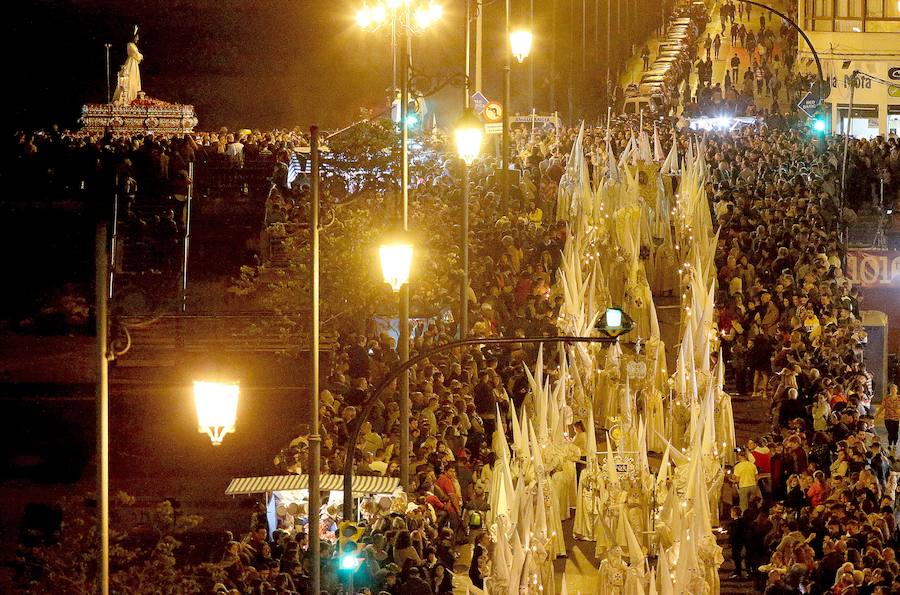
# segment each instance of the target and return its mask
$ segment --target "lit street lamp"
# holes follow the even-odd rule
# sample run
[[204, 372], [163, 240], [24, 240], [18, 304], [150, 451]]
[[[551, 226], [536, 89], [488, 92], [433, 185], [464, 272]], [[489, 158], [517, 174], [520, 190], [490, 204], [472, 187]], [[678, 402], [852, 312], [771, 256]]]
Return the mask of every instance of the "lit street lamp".
[[456, 126], [455, 137], [458, 155], [463, 162], [463, 189], [462, 212], [462, 247], [461, 254], [463, 275], [461, 280], [460, 301], [459, 339], [464, 339], [467, 335], [469, 329], [468, 318], [469, 253], [468, 238], [469, 216], [468, 212], [470, 187], [469, 178], [469, 167], [480, 152], [484, 134], [484, 128], [482, 123], [471, 107], [466, 107]]
[[502, 208], [508, 208], [510, 188], [509, 177], [510, 135], [509, 118], [511, 114], [511, 57], [514, 55], [519, 63], [523, 62], [530, 52], [532, 37], [531, 31], [519, 30], [510, 33], [510, 0], [505, 1], [505, 35], [507, 43], [507, 48], [505, 54], [505, 59], [503, 83], [503, 111], [501, 153], [502, 187]]
[[[399, 294], [399, 340], [401, 365], [409, 361], [409, 288], [408, 284], [413, 255], [413, 247], [405, 235], [406, 227], [404, 218], [403, 235], [392, 239], [381, 246], [379, 250], [383, 276], [386, 283], [390, 284], [393, 290]], [[403, 490], [407, 490], [409, 479], [409, 464], [410, 442], [409, 425], [410, 411], [408, 373], [400, 375], [400, 484]]]
[[391, 286], [394, 292], [399, 292], [402, 286], [408, 283], [413, 254], [413, 248], [411, 244], [403, 239], [388, 243], [382, 244], [379, 249], [383, 277], [385, 282]]
[[531, 31], [525, 30], [515, 30], [510, 35], [510, 42], [512, 54], [516, 59], [518, 63], [522, 63], [529, 55], [532, 43], [532, 35]]
[[[412, 35], [421, 33], [440, 18], [443, 12], [441, 6], [432, 0], [426, 3], [419, 0], [388, 0], [386, 5], [392, 16], [392, 30], [398, 34], [392, 37], [399, 48], [400, 80], [401, 173], [401, 207], [400, 226], [404, 232], [409, 230], [408, 216], [409, 194], [409, 157], [408, 152], [410, 119], [409, 114], [410, 40]], [[404, 451], [407, 456], [401, 461], [400, 476], [401, 484], [405, 489], [409, 482], [409, 466], [408, 462], [409, 436], [408, 426], [409, 416], [409, 375], [405, 373], [400, 376], [401, 456]], [[404, 283], [399, 286], [400, 307], [399, 318], [399, 353], [401, 364], [409, 361], [409, 286]]]
[[239, 396], [239, 384], [235, 382], [228, 383], [200, 381], [194, 381], [193, 388], [198, 427], [199, 432], [209, 436], [213, 446], [221, 446], [224, 436], [235, 431], [235, 426]]

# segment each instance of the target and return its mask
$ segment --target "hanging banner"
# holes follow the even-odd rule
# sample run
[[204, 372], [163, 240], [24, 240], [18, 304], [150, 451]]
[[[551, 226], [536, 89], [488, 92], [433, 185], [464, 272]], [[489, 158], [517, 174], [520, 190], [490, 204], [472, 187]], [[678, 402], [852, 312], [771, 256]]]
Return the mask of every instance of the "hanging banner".
[[847, 252], [847, 276], [855, 284], [863, 288], [900, 288], [900, 251], [874, 250], [852, 250]]

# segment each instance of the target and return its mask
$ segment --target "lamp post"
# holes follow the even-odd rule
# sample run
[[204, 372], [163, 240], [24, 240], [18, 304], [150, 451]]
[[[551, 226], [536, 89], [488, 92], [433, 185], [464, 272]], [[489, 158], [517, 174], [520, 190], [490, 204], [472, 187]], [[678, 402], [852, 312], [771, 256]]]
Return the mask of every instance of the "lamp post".
[[531, 31], [519, 30], [510, 33], [510, 0], [505, 0], [505, 35], [507, 46], [505, 57], [503, 84], [503, 111], [501, 153], [502, 204], [504, 208], [509, 207], [509, 194], [510, 190], [509, 175], [510, 141], [510, 133], [509, 118], [511, 107], [511, 58], [514, 54], [518, 62], [522, 63], [530, 51], [532, 36]]
[[108, 260], [107, 249], [107, 223], [99, 222], [96, 227], [95, 246], [95, 312], [97, 383], [96, 389], [97, 441], [97, 529], [99, 537], [98, 576], [98, 590], [101, 595], [109, 595], [109, 411], [108, 388], [108, 363], [110, 358], [107, 344], [108, 322], [107, 295], [106, 291]]
[[[441, 5], [432, 0], [427, 2], [414, 0], [387, 0], [387, 6], [396, 17], [395, 24], [399, 47], [401, 100], [400, 111], [401, 145], [401, 227], [404, 232], [409, 231], [408, 216], [408, 199], [409, 161], [408, 156], [410, 49], [410, 35], [421, 33], [441, 18], [443, 13]], [[407, 373], [400, 376], [401, 482], [405, 490], [409, 480], [409, 430], [409, 382]], [[401, 362], [409, 361], [409, 285], [404, 283], [399, 287], [400, 307], [400, 323], [399, 354]], [[356, 18], [360, 25], [380, 22], [373, 18], [369, 20], [359, 17], [362, 13], [386, 18], [387, 10], [378, 4], [372, 8], [364, 7]]]
[[110, 53], [111, 43], [105, 43], [104, 45], [106, 52], [105, 51], [106, 59], [106, 73], [107, 95], [107, 104], [110, 104], [112, 96], [111, 93], [110, 61]]
[[321, 570], [319, 541], [320, 501], [319, 479], [320, 473], [320, 452], [321, 438], [319, 432], [319, 299], [319, 134], [318, 126], [310, 126], [311, 181], [310, 190], [310, 242], [312, 263], [310, 269], [311, 302], [310, 347], [310, 362], [311, 366], [310, 377], [311, 406], [312, 410], [309, 443], [309, 474], [307, 515], [309, 531], [309, 545], [312, 555], [311, 593], [321, 593]]
[[469, 253], [468, 238], [469, 216], [468, 211], [470, 191], [469, 168], [480, 151], [484, 133], [482, 121], [477, 117], [472, 108], [466, 107], [456, 126], [455, 133], [455, 138], [458, 154], [463, 163], [463, 189], [462, 208], [461, 243], [462, 277], [460, 289], [459, 339], [463, 339], [467, 336], [469, 328], [468, 317]]
[[[399, 337], [401, 365], [409, 361], [409, 295], [408, 284], [413, 255], [413, 248], [406, 235], [406, 226], [399, 237], [392, 238], [379, 248], [383, 278], [399, 296]], [[402, 489], [406, 490], [409, 480], [409, 462], [410, 446], [409, 425], [410, 409], [408, 389], [408, 375], [405, 371], [400, 378], [400, 476]], [[346, 445], [352, 456], [354, 442]]]

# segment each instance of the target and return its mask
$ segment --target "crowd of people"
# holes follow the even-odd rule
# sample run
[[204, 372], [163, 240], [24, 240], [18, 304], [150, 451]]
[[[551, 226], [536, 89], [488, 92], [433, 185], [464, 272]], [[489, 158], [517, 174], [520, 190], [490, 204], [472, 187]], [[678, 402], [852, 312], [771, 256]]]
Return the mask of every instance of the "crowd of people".
[[[709, 30], [698, 46], [694, 68], [697, 75], [695, 87], [688, 82], [683, 89], [684, 112], [690, 116], [781, 116], [795, 113], [794, 106], [801, 95], [809, 90], [812, 78], [793, 69], [797, 58], [797, 31], [770, 12], [760, 11], [755, 19], [752, 5], [743, 6], [742, 2], [726, 2], [719, 8], [720, 31]], [[714, 75], [714, 62], [723, 62], [720, 75]]]
[[[889, 449], [880, 447], [874, 434], [872, 379], [862, 362], [863, 331], [859, 317], [859, 294], [842, 272], [837, 227], [838, 141], [821, 153], [801, 129], [761, 127], [707, 137], [704, 145], [710, 169], [708, 192], [720, 227], [718, 322], [728, 369], [738, 393], [771, 400], [773, 431], [749, 445], [752, 462], [734, 467], [739, 503], [730, 526], [736, 575], [752, 572], [760, 590], [799, 579], [795, 560], [783, 567], [799, 529], [805, 537], [831, 521], [839, 508], [852, 516], [854, 532], [887, 522], [891, 533], [875, 545], [894, 546], [893, 513], [880, 512], [883, 505], [892, 506]], [[523, 345], [510, 350], [456, 349], [417, 366], [411, 371], [411, 485], [404, 486], [412, 517], [390, 519], [392, 529], [370, 527], [363, 538], [364, 552], [386, 551], [390, 555], [374, 562], [365, 552], [366, 568], [357, 583], [390, 592], [454, 569], [451, 561], [434, 570], [439, 544], [480, 540], [484, 509], [492, 462], [490, 442], [498, 405], [502, 415], [522, 403], [528, 388], [523, 366], [534, 361], [537, 346]], [[523, 172], [512, 188], [510, 205], [502, 205], [490, 158], [472, 167], [472, 333], [477, 335], [536, 336], [553, 334], [560, 304], [551, 291], [566, 230], [553, 214], [557, 185], [566, 165], [565, 147], [572, 146], [577, 130], [531, 136], [524, 128], [513, 135]], [[341, 473], [352, 431], [370, 390], [397, 364], [396, 338], [371, 327], [367, 333], [342, 337], [343, 347], [333, 361], [321, 398], [322, 472]], [[356, 474], [396, 475], [399, 467], [399, 409], [394, 385], [362, 424], [352, 451]], [[449, 206], [457, 195], [451, 166], [439, 162], [414, 178], [415, 198], [434, 216], [437, 227], [451, 228], [456, 211]], [[619, 152], [640, 121], [621, 118], [608, 133], [604, 127], [587, 130], [584, 149], [593, 168], [603, 167], [606, 139]], [[454, 324], [435, 320], [420, 328], [410, 348], [413, 354], [453, 339]], [[283, 467], [301, 472], [308, 452], [302, 436], [278, 454]], [[801, 578], [827, 592], [834, 586], [811, 565]], [[857, 494], [874, 489], [865, 467], [878, 466], [874, 504], [861, 504]], [[397, 565], [395, 550], [407, 548], [408, 534], [417, 534], [416, 555]], [[798, 486], [805, 496], [815, 484], [816, 506], [796, 500]], [[838, 460], [854, 461], [837, 480], [831, 464]], [[885, 565], [877, 580], [890, 586], [893, 575]], [[478, 555], [469, 569], [474, 584], [479, 584]], [[326, 517], [324, 538], [331, 539], [337, 526]], [[327, 551], [325, 571], [335, 564], [334, 549]], [[812, 540], [811, 547], [821, 557], [823, 541]], [[686, 148], [687, 132], [675, 137]]]
[[[725, 518], [735, 578], [752, 575], [757, 589], [766, 593], [883, 594], [900, 591], [896, 502], [898, 464], [894, 458], [900, 410], [896, 384], [879, 396], [864, 363], [859, 293], [844, 274], [839, 229], [840, 141], [833, 138], [820, 150], [804, 131], [772, 116], [782, 111], [780, 92], [796, 93], [806, 83], [792, 72], [794, 32], [763, 17], [754, 33], [740, 21], [751, 19], [750, 4], [726, 2], [720, 10], [722, 33], [701, 43], [703, 77], [686, 104], [685, 114], [716, 113], [724, 104], [738, 112], [770, 116], [767, 123], [732, 132], [706, 135], [703, 145], [709, 170], [707, 191], [719, 233], [717, 320], [726, 367], [736, 393], [765, 401], [771, 411], [771, 431], [748, 442], [731, 473], [735, 496]], [[430, 358], [410, 370], [410, 482], [399, 501], [364, 501], [361, 507], [366, 523], [353, 540], [362, 563], [351, 573], [357, 591], [388, 594], [451, 593], [460, 544], [473, 544], [467, 576], [480, 588], [491, 539], [485, 523], [494, 457], [490, 447], [498, 411], [507, 429], [509, 412], [522, 406], [529, 387], [524, 365], [534, 365], [538, 345], [521, 343], [505, 349], [457, 348]], [[577, 128], [532, 132], [526, 127], [513, 131], [513, 147], [520, 171], [504, 204], [494, 158], [482, 158], [471, 168], [469, 333], [478, 336], [537, 337], [555, 334], [561, 300], [553, 290], [568, 229], [555, 218], [557, 190]], [[13, 158], [22, 180], [39, 179], [56, 189], [84, 188], [117, 181], [134, 202], [145, 192], [179, 197], [186, 193], [188, 163], [217, 164], [238, 168], [260, 159], [283, 165], [306, 139], [297, 131], [199, 133], [179, 138], [92, 136], [56, 131], [17, 137]], [[372, 389], [399, 363], [395, 336], [370, 324], [364, 333], [345, 333], [324, 374], [320, 401], [322, 473], [341, 473], [348, 454], [358, 475], [397, 476], [400, 464], [398, 385], [389, 388], [361, 424], [359, 419]], [[227, 539], [212, 592], [277, 594], [306, 593], [311, 562], [305, 525], [296, 516], [274, 528], [262, 509], [253, 515], [247, 536]], [[445, 147], [431, 163], [413, 168], [412, 202], [425, 214], [440, 250], [452, 251], [460, 190], [457, 168]], [[850, 143], [851, 208], [879, 201], [883, 180], [886, 197], [897, 197], [900, 174], [900, 144], [894, 138]], [[624, 117], [585, 131], [584, 148], [594, 181], [607, 162], [606, 145], [618, 155], [642, 120]], [[346, 547], [337, 510], [323, 510], [321, 553], [323, 588], [335, 593], [349, 577], [339, 564]], [[453, 340], [457, 323], [436, 318], [417, 328], [410, 355]], [[269, 196], [266, 226], [305, 221], [305, 211], [286, 193]], [[277, 464], [289, 472], [304, 472], [309, 440], [301, 435], [277, 455]], [[658, 125], [664, 145], [676, 140], [686, 151], [690, 131], [669, 132], [676, 119], [643, 120], [645, 131]], [[708, 78], [712, 59], [730, 60], [721, 84]], [[719, 54], [725, 33], [750, 59]], [[159, 225], [177, 231], [180, 222], [174, 208]], [[770, 110], [758, 109], [762, 95], [771, 97]], [[883, 423], [889, 437], [884, 443], [875, 432]]]
[[[738, 392], [771, 402], [772, 432], [749, 442], [733, 472], [739, 498], [728, 525], [736, 579], [746, 571], [765, 593], [886, 593], [900, 590], [900, 568], [891, 554], [897, 546], [895, 499], [898, 466], [895, 458], [897, 407], [896, 384], [890, 387], [879, 412], [874, 405], [873, 375], [865, 369], [862, 347], [867, 338], [860, 319], [860, 295], [843, 273], [838, 226], [839, 169], [836, 164], [837, 141], [821, 153], [798, 131], [746, 131], [742, 134], [721, 135], [706, 139], [707, 157], [713, 168], [709, 185], [716, 215], [722, 230], [717, 258], [720, 287], [718, 324]], [[883, 444], [876, 431], [875, 416], [880, 413], [888, 430], [888, 444]]]

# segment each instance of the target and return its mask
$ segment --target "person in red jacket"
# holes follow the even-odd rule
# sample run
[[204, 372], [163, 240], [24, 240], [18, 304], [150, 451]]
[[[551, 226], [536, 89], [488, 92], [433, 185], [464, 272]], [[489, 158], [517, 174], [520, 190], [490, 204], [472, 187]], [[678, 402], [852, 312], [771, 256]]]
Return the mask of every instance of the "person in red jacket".
[[821, 471], [816, 471], [814, 474], [814, 480], [812, 484], [808, 489], [806, 494], [812, 506], [815, 507], [824, 503], [829, 493], [829, 489], [825, 481], [825, 474]]
[[456, 475], [456, 468], [452, 465], [448, 465], [437, 479], [435, 484], [448, 496], [448, 501], [444, 503], [450, 525], [456, 534], [460, 526], [460, 515], [462, 511], [462, 504], [458, 481]]

